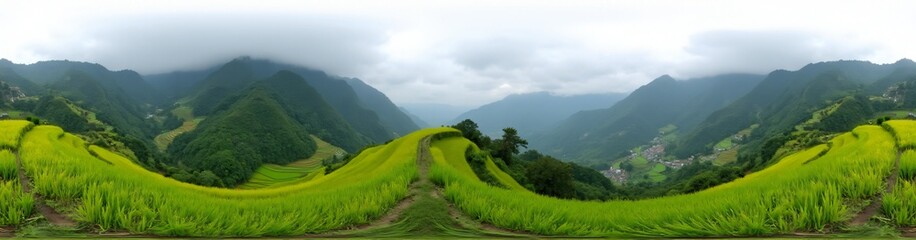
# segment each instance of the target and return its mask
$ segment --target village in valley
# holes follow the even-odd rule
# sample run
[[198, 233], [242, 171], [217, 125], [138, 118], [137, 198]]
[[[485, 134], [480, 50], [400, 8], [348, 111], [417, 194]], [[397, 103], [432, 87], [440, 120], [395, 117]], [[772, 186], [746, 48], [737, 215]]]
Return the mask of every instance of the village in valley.
[[750, 133], [756, 127], [753, 126], [719, 142], [713, 147], [713, 151], [710, 155], [693, 156], [683, 159], [676, 159], [672, 156], [666, 156], [666, 146], [671, 145], [676, 137], [676, 127], [669, 125], [659, 130], [659, 135], [654, 138], [648, 144], [632, 149], [627, 156], [613, 161], [611, 167], [600, 172], [607, 178], [620, 185], [643, 182], [661, 182], [667, 178], [665, 174], [684, 167], [695, 162], [705, 162], [710, 161], [716, 165], [723, 165], [736, 160], [739, 145]]

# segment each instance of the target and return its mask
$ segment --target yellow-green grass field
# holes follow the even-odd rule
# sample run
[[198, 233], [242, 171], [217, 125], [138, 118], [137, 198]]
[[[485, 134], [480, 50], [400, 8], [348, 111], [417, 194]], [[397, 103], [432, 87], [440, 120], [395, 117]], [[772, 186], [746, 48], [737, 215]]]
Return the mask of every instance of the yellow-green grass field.
[[29, 130], [33, 125], [31, 122], [22, 120], [6, 120], [4, 121], [0, 121], [0, 129], [3, 133], [0, 136], [0, 149], [14, 149], [17, 147], [24, 132]]
[[912, 149], [916, 148], [916, 121], [904, 120], [892, 120], [882, 123], [883, 126], [894, 134], [897, 140], [898, 147], [905, 149]]
[[15, 157], [9, 150], [0, 150], [0, 180], [0, 226], [15, 226], [24, 223], [31, 214], [34, 207], [34, 200], [32, 196], [22, 191], [20, 183], [17, 176]]
[[[227, 237], [290, 236], [330, 231], [368, 223], [380, 217], [408, 195], [409, 184], [418, 179], [417, 151], [423, 138], [437, 134], [429, 149], [433, 158], [428, 177], [442, 189], [442, 196], [472, 218], [503, 228], [551, 236], [600, 237], [713, 237], [754, 236], [835, 230], [842, 227], [860, 210], [857, 204], [874, 198], [885, 191], [886, 180], [892, 172], [900, 143], [916, 141], [908, 123], [891, 121], [882, 126], [861, 126], [824, 144], [786, 156], [770, 167], [731, 182], [695, 193], [643, 200], [583, 201], [559, 199], [535, 194], [526, 190], [488, 158], [486, 169], [507, 188], [492, 186], [479, 180], [466, 160], [465, 153], [481, 151], [478, 147], [448, 127], [421, 130], [383, 145], [364, 150], [348, 164], [328, 175], [307, 176], [289, 184], [258, 189], [228, 189], [203, 187], [176, 181], [146, 170], [123, 157], [96, 146], [89, 146], [81, 139], [53, 126], [39, 126], [29, 129], [21, 140], [20, 151], [26, 174], [32, 178], [34, 191], [55, 201], [70, 203], [73, 218], [85, 227], [99, 231], [121, 230], [133, 233], [170, 236]], [[916, 221], [916, 185], [903, 165], [916, 161], [916, 153], [906, 150], [901, 156], [899, 179], [892, 192], [883, 196], [882, 216], [897, 226], [913, 226]], [[32, 198], [21, 191], [13, 180], [0, 183], [0, 196], [20, 200], [0, 203], [0, 208], [25, 210], [21, 206]], [[7, 215], [0, 214], [0, 225], [16, 225], [29, 215], [30, 210], [15, 216], [7, 223]], [[0, 168], [14, 156], [0, 151]], [[0, 138], [14, 139], [12, 131], [2, 131]]]
[[431, 169], [431, 178], [443, 186], [445, 196], [469, 215], [501, 227], [548, 235], [606, 237], [689, 237], [712, 236], [753, 236], [801, 231], [821, 231], [828, 227], [844, 224], [857, 211], [846, 205], [847, 200], [864, 200], [879, 194], [883, 189], [884, 179], [890, 174], [896, 154], [893, 137], [878, 126], [860, 126], [851, 133], [840, 135], [828, 150], [828, 145], [822, 145], [788, 156], [769, 168], [734, 181], [698, 193], [635, 201], [590, 202], [558, 199], [521, 191], [510, 190], [489, 186], [448, 165], [438, 164]]
[[102, 231], [123, 230], [128, 232], [169, 236], [234, 236], [238, 237], [259, 236], [287, 236], [322, 232], [367, 223], [383, 214], [407, 194], [408, 184], [417, 179], [416, 152], [419, 141], [425, 136], [454, 130], [444, 128], [421, 130], [385, 145], [368, 149], [345, 166], [330, 174], [310, 181], [274, 188], [249, 190], [210, 188], [179, 182], [148, 171], [126, 159], [99, 147], [88, 146], [80, 139], [53, 126], [38, 126], [28, 132], [23, 140], [21, 154], [26, 173], [32, 178], [35, 192], [57, 201], [74, 203], [73, 218], [82, 225]]
[[[435, 140], [431, 145], [434, 160], [434, 164], [431, 169], [431, 173], [443, 168], [447, 169], [451, 169], [460, 173], [465, 176], [478, 182], [480, 181], [467, 161], [466, 156], [467, 151], [476, 152], [481, 151], [474, 143], [462, 137], [448, 137], [441, 139]], [[499, 183], [511, 190], [518, 191], [528, 191], [509, 175], [503, 171], [489, 158], [488, 158], [485, 164], [488, 173], [496, 178]], [[434, 181], [438, 180], [433, 178]]]
[[902, 148], [906, 148], [901, 155], [898, 167], [898, 177], [897, 182], [890, 194], [884, 196], [882, 200], [882, 211], [885, 215], [893, 224], [911, 227], [916, 226], [916, 151], [912, 148], [916, 142], [916, 134], [909, 131], [916, 131], [916, 121], [898, 120], [894, 120], [883, 123], [885, 127], [894, 133], [898, 143]]
[[324, 170], [321, 161], [336, 156], [341, 156], [346, 153], [343, 149], [334, 146], [314, 136], [311, 136], [317, 146], [316, 152], [308, 158], [291, 163], [284, 166], [273, 164], [265, 164], [257, 169], [248, 182], [236, 187], [240, 189], [252, 189], [285, 186], [290, 184], [304, 182], [324, 175]]

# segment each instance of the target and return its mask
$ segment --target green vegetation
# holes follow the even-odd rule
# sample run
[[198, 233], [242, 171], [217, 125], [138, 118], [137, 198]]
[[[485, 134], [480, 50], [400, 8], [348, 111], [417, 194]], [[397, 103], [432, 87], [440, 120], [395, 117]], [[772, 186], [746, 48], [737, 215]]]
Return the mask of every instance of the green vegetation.
[[666, 177], [663, 173], [666, 169], [664, 165], [660, 163], [656, 163], [652, 169], [650, 171], [648, 175], [651, 181], [655, 182], [659, 182], [663, 181], [667, 178]]
[[171, 112], [174, 117], [181, 120], [181, 126], [158, 135], [154, 138], [154, 142], [160, 151], [166, 151], [168, 147], [174, 140], [179, 135], [192, 131], [197, 127], [199, 123], [205, 119], [205, 117], [194, 117], [192, 108], [185, 106], [181, 106], [172, 110]]
[[909, 180], [899, 180], [892, 192], [884, 196], [882, 203], [882, 211], [893, 224], [900, 226], [916, 226], [916, 200], [916, 182]]
[[[34, 201], [32, 196], [22, 191], [17, 174], [18, 170], [15, 157], [13, 153], [6, 149], [0, 150], [0, 200], [0, 226], [13, 226], [21, 224], [25, 222], [26, 218], [30, 216], [33, 209]], [[0, 126], [4, 131], [9, 130], [6, 126]], [[1, 134], [5, 137], [12, 134]], [[0, 121], [1, 124], [10, 121]], [[11, 131], [10, 133], [16, 133]]]
[[209, 118], [194, 131], [179, 136], [169, 148], [176, 162], [183, 164], [195, 170], [210, 171], [220, 179], [216, 186], [235, 186], [248, 180], [257, 168], [266, 163], [285, 164], [311, 156], [318, 147], [304, 128], [286, 115], [281, 105], [272, 97], [270, 92], [259, 88], [253, 90], [233, 105], [232, 110]]
[[737, 161], [738, 148], [732, 148], [730, 149], [722, 152], [717, 155], [714, 161], [715, 166], [716, 165], [721, 166]]
[[[764, 77], [759, 75], [729, 74], [724, 75], [680, 81], [667, 76], [660, 77], [634, 91], [624, 99], [605, 109], [582, 111], [571, 116], [556, 128], [532, 140], [532, 146], [558, 158], [586, 165], [600, 164], [609, 159], [615, 159], [625, 156], [629, 150], [648, 143], [659, 135], [659, 130], [672, 130], [662, 135], [669, 136], [665, 141], [671, 141], [674, 136], [682, 136], [691, 131], [708, 116], [740, 98], [753, 89]], [[702, 144], [721, 140], [728, 135], [724, 135]], [[734, 133], [741, 129], [734, 129], [729, 135]], [[742, 128], [751, 125], [746, 123]], [[671, 126], [677, 126], [674, 131]]]
[[426, 136], [452, 130], [444, 129], [431, 129], [419, 131], [381, 146], [368, 149], [340, 169], [328, 175], [305, 182], [281, 187], [253, 190], [238, 190], [202, 187], [176, 181], [146, 170], [127, 159], [95, 146], [86, 147], [86, 142], [53, 126], [39, 126], [27, 133], [22, 145], [22, 159], [27, 174], [32, 177], [36, 192], [56, 201], [73, 203], [73, 219], [100, 231], [124, 230], [134, 233], [147, 233], [170, 236], [286, 236], [320, 232], [366, 223], [380, 216], [400, 199], [406, 196], [409, 183], [417, 179], [416, 152], [420, 139]]
[[[600, 203], [562, 200], [485, 185], [458, 170], [441, 165], [435, 165], [431, 171], [433, 180], [445, 187], [445, 196], [471, 215], [499, 226], [542, 234], [577, 236], [616, 236], [620, 237], [653, 236], [685, 237], [696, 236], [737, 236], [788, 233], [799, 231], [822, 231], [829, 226], [841, 224], [849, 218], [849, 207], [843, 203], [848, 199], [861, 200], [869, 198], [882, 191], [884, 178], [891, 170], [895, 153], [892, 136], [880, 128], [873, 126], [863, 126], [836, 138], [830, 148], [823, 144], [790, 156], [771, 167], [732, 182], [694, 194], [674, 196], [640, 201], [612, 201]], [[600, 214], [581, 214], [585, 212]]]
[[0, 226], [14, 226], [24, 223], [33, 210], [34, 200], [31, 195], [24, 193], [21, 188], [18, 180], [0, 180], [0, 199], [4, 199], [0, 203]]
[[307, 181], [324, 175], [325, 169], [322, 165], [322, 161], [327, 159], [336, 157], [345, 154], [343, 150], [323, 141], [315, 136], [310, 136], [316, 143], [318, 147], [315, 153], [311, 157], [288, 164], [284, 166], [273, 164], [266, 164], [257, 169], [250, 179], [244, 184], [237, 187], [240, 189], [252, 189], [282, 186], [294, 183]]
[[[420, 234], [410, 236], [437, 236], [443, 231], [460, 236], [479, 236], [480, 231], [463, 229], [468, 224], [453, 214], [448, 201], [471, 217], [499, 227], [545, 235], [607, 237], [693, 237], [758, 236], [806, 231], [837, 231], [859, 210], [857, 203], [872, 199], [883, 192], [897, 153], [894, 143], [904, 139], [889, 133], [902, 133], [908, 125], [899, 121], [887, 121], [884, 128], [872, 125], [861, 126], [824, 144], [787, 156], [770, 167], [731, 182], [694, 193], [643, 200], [578, 201], [539, 195], [534, 192], [547, 192], [564, 198], [607, 199], [614, 185], [603, 186], [598, 180], [608, 180], [575, 164], [567, 164], [530, 150], [515, 157], [514, 165], [505, 165], [499, 159], [483, 158], [486, 174], [500, 184], [487, 184], [469, 157], [487, 153], [454, 129], [442, 128], [421, 130], [383, 145], [366, 149], [338, 170], [326, 175], [319, 170], [296, 181], [254, 190], [212, 188], [183, 183], [146, 170], [129, 160], [52, 126], [36, 126], [26, 133], [20, 148], [25, 172], [32, 179], [34, 192], [61, 204], [57, 207], [84, 226], [101, 232], [114, 231], [171, 236], [230, 237], [286, 236], [325, 232], [371, 223], [408, 196], [412, 204], [387, 228], [365, 230], [366, 234]], [[900, 178], [893, 192], [884, 195], [881, 211], [893, 223], [900, 226], [914, 226], [913, 201], [916, 190], [908, 171], [901, 167]], [[14, 214], [0, 215], [0, 224], [19, 225], [31, 212], [32, 198], [5, 179], [0, 186], [0, 196], [18, 200], [0, 202], [0, 208], [17, 210]], [[428, 177], [438, 188], [423, 182], [426, 168], [418, 164], [418, 150], [423, 151], [422, 139], [431, 137]], [[536, 191], [528, 191], [511, 176], [519, 168], [533, 173], [521, 175]], [[0, 167], [9, 168], [14, 157], [10, 151], [0, 151]], [[901, 156], [901, 166], [916, 160], [916, 150], [909, 150]], [[317, 165], [314, 160], [296, 162], [298, 167]], [[646, 164], [657, 172], [664, 171], [664, 165]], [[3, 131], [0, 137], [8, 138], [16, 131]], [[0, 126], [22, 125], [0, 121]]]
[[897, 140], [898, 147], [905, 149], [916, 149], [916, 121], [891, 120], [891, 121], [884, 122], [883, 126], [893, 133]]
[[721, 149], [728, 149], [732, 147], [734, 145], [731, 137], [728, 137], [726, 138], [714, 145], [714, 148]]
[[17, 176], [18, 169], [15, 158], [14, 154], [10, 150], [6, 149], [0, 149], [0, 181], [7, 180], [7, 181], [12, 180], [18, 180], [18, 174]]
[[19, 120], [19, 121], [11, 120], [13, 121], [7, 120], [9, 121], [0, 121], [0, 129], [4, 134], [0, 135], [0, 149], [16, 149], [21, 139], [25, 132], [26, 132], [34, 126], [33, 122]]
[[916, 152], [913, 148], [916, 141], [916, 135], [909, 132], [916, 130], [916, 121], [891, 120], [884, 122], [884, 127], [894, 133], [897, 141], [901, 148], [907, 149], [901, 153], [898, 168], [898, 179], [896, 184], [891, 192], [884, 196], [882, 204], [882, 211], [893, 224], [900, 226], [916, 226], [916, 193]]

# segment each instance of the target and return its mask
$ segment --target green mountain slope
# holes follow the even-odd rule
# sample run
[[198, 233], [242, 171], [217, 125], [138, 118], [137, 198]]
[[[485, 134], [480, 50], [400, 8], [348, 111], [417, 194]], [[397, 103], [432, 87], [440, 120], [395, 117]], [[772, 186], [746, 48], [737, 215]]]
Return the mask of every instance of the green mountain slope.
[[4, 82], [11, 86], [18, 87], [24, 94], [29, 95], [34, 95], [42, 93], [43, 88], [37, 84], [29, 80], [24, 78], [18, 74], [14, 71], [7, 67], [0, 67], [0, 81]]
[[365, 83], [361, 80], [353, 78], [344, 79], [353, 89], [358, 96], [361, 105], [374, 111], [378, 116], [380, 122], [390, 130], [395, 132], [399, 136], [403, 136], [419, 129], [418, 124], [402, 111], [386, 96], [381, 92]]
[[[383, 142], [394, 138], [397, 133], [404, 133], [417, 128], [410, 123], [402, 120], [410, 120], [406, 116], [402, 118], [395, 113], [391, 114], [390, 109], [396, 109], [395, 105], [376, 101], [380, 98], [376, 95], [370, 94], [366, 96], [368, 103], [363, 104], [360, 97], [348, 83], [338, 78], [330, 76], [323, 72], [302, 67], [246, 57], [239, 57], [219, 67], [196, 71], [177, 72], [150, 76], [156, 86], [167, 89], [172, 89], [172, 95], [181, 96], [171, 98], [185, 98], [189, 100], [196, 116], [203, 116], [211, 114], [226, 98], [238, 94], [247, 87], [260, 79], [267, 78], [280, 71], [290, 71], [302, 77], [307, 84], [314, 88], [327, 103], [355, 130], [375, 142]], [[182, 87], [187, 86], [194, 83], [193, 89], [182, 96]], [[207, 75], [203, 80], [192, 80], [197, 77]], [[365, 93], [378, 90], [362, 88]], [[385, 121], [381, 121], [380, 114], [387, 116]]]
[[[675, 151], [676, 155], [683, 157], [700, 152], [710, 152], [712, 144], [754, 124], [759, 124], [760, 128], [755, 131], [748, 140], [748, 147], [742, 150], [743, 154], [757, 155], [748, 158], [766, 161], [771, 157], [774, 150], [765, 146], [769, 140], [771, 145], [783, 145], [776, 142], [780, 136], [795, 126], [808, 119], [814, 111], [825, 107], [844, 97], [863, 91], [872, 84], [887, 85], [904, 78], [898, 77], [889, 78], [891, 74], [905, 72], [900, 69], [912, 68], [914, 64], [910, 61], [900, 61], [894, 64], [880, 65], [858, 61], [839, 61], [810, 64], [795, 72], [780, 70], [772, 73], [750, 92], [730, 105], [713, 113], [680, 141]], [[761, 151], [765, 148], [769, 151]]]
[[659, 134], [659, 129], [670, 124], [675, 126], [682, 132], [690, 130], [714, 111], [729, 104], [754, 87], [763, 77], [756, 75], [747, 75], [735, 74], [683, 81], [678, 81], [668, 76], [663, 76], [636, 90], [627, 97], [609, 108], [576, 113], [564, 121], [555, 129], [543, 135], [533, 137], [531, 142], [533, 147], [551, 155], [574, 161], [585, 161], [608, 160], [618, 158], [634, 147], [647, 143]]
[[99, 64], [62, 60], [64, 61], [43, 61], [31, 64], [17, 64], [7, 61], [0, 61], [0, 68], [7, 68], [15, 72], [21, 76], [37, 84], [49, 84], [60, 80], [73, 71], [77, 71], [82, 72], [95, 79], [107, 90], [117, 92], [124, 92], [129, 99], [138, 103], [154, 103], [158, 98], [159, 92], [145, 81], [138, 73], [128, 70], [112, 71]]
[[276, 96], [266, 89], [255, 87], [221, 112], [206, 119], [195, 130], [177, 137], [169, 147], [169, 151], [178, 163], [200, 171], [209, 171], [220, 178], [221, 185], [232, 186], [246, 181], [254, 171], [264, 163], [283, 164], [307, 157], [314, 153], [316, 146], [303, 126], [288, 115], [281, 104], [276, 100]]
[[289, 115], [301, 124], [311, 133], [326, 141], [347, 151], [354, 152], [373, 141], [360, 134], [345, 122], [342, 116], [333, 109], [321, 96], [318, 91], [304, 81], [302, 77], [290, 71], [279, 71], [273, 76], [262, 81], [255, 83], [253, 87], [260, 87], [273, 93]]

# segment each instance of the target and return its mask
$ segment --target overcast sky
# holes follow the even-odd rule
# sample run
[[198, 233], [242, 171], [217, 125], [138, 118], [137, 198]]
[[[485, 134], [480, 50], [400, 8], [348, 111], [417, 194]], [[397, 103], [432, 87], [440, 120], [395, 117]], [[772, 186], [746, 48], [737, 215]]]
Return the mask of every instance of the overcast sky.
[[384, 92], [397, 103], [435, 102], [456, 105], [481, 105], [514, 93], [549, 91], [563, 95], [608, 92], [629, 92], [665, 73], [681, 79], [733, 72], [766, 73], [775, 69], [797, 69], [810, 62], [850, 59], [887, 63], [916, 56], [916, 1], [529, 1], [270, 1], [59, 1], [1, 1], [0, 6], [0, 57], [19, 63], [56, 59], [96, 62], [115, 70], [130, 69], [147, 74], [206, 67], [243, 55], [312, 67], [345, 77], [357, 77]]

